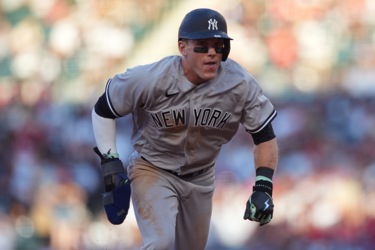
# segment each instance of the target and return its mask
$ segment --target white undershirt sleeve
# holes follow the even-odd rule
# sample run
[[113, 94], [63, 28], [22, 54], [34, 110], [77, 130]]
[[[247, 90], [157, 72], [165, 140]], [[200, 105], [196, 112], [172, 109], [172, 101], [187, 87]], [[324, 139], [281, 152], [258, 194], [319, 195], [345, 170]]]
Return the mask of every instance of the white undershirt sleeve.
[[114, 119], [106, 118], [100, 116], [96, 113], [94, 109], [92, 111], [92, 121], [94, 134], [96, 143], [99, 150], [102, 154], [107, 153], [110, 151], [110, 153], [117, 153], [116, 142], [116, 126], [115, 128], [116, 123]]

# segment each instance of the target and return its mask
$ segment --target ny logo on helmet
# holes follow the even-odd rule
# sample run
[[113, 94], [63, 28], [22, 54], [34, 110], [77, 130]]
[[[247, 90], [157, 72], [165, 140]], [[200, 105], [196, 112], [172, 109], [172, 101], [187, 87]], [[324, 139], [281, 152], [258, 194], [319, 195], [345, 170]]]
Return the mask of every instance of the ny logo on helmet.
[[218, 30], [217, 23], [218, 23], [216, 19], [214, 19], [210, 18], [212, 19], [208, 20], [208, 30]]

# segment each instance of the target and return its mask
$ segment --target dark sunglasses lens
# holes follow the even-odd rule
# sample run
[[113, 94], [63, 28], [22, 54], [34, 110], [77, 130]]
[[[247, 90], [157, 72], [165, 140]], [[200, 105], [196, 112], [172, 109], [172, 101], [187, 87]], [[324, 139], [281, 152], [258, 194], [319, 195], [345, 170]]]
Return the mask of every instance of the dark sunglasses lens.
[[[197, 53], [208, 53], [209, 49], [208, 47], [194, 47], [194, 52]], [[215, 48], [215, 52], [218, 53], [223, 53], [224, 48], [220, 47], [216, 47], [218, 48]]]
[[224, 48], [220, 47], [216, 47], [218, 48], [215, 48], [215, 52], [219, 54], [223, 53]]
[[197, 53], [207, 53], [209, 49], [207, 48], [209, 47], [194, 47], [194, 52]]

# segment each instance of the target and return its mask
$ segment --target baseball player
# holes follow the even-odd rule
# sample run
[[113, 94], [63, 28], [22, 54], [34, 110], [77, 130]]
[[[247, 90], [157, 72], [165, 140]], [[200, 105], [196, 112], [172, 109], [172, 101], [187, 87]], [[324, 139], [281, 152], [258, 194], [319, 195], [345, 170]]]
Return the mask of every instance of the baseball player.
[[[184, 17], [178, 31], [178, 48], [181, 55], [169, 56], [151, 64], [134, 67], [114, 76], [108, 80], [104, 94], [100, 96], [92, 112], [93, 129], [97, 145], [96, 152], [100, 155], [105, 187], [103, 200], [108, 219], [114, 224], [123, 223], [129, 208], [130, 192], [138, 226], [142, 237], [142, 249], [158, 249], [199, 250], [204, 249], [208, 238], [212, 207], [212, 201], [215, 184], [215, 170], [214, 165], [223, 144], [227, 143], [236, 134], [240, 123], [253, 138], [256, 179], [255, 184], [248, 200], [244, 202], [245, 211], [243, 218], [257, 222], [261, 225], [269, 223], [273, 217], [272, 184], [272, 177], [277, 164], [278, 150], [276, 138], [271, 123], [276, 116], [276, 112], [270, 101], [263, 93], [256, 80], [239, 64], [228, 58], [231, 38], [227, 35], [227, 26], [224, 17], [213, 9], [195, 9]], [[133, 129], [131, 141], [135, 151], [131, 156], [126, 172], [122, 165], [116, 146], [116, 136], [115, 119], [125, 116], [130, 114], [133, 119]]]

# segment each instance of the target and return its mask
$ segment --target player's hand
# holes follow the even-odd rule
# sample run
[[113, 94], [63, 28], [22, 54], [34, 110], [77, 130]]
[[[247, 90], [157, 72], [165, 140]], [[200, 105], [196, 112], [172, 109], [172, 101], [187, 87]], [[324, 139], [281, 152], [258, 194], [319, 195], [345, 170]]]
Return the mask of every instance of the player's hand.
[[244, 216], [244, 220], [249, 219], [249, 220], [259, 222], [260, 226], [264, 225], [270, 222], [273, 216], [273, 210], [274, 206], [272, 198], [268, 193], [259, 191], [254, 191], [251, 195], [249, 199], [246, 204], [246, 208]]
[[122, 161], [119, 159], [118, 154], [101, 154], [101, 153], [96, 146], [94, 150], [99, 156], [101, 160], [101, 167], [102, 173], [104, 180], [104, 186], [105, 192], [109, 192], [114, 190], [115, 188], [123, 185], [127, 183], [129, 180], [127, 176], [123, 167]]
[[130, 181], [124, 169], [122, 162], [118, 157], [118, 154], [102, 154], [96, 146], [94, 150], [99, 156], [101, 160], [101, 165], [102, 175], [104, 179], [104, 187], [103, 202], [106, 213], [108, 218], [111, 223], [116, 225], [122, 223], [125, 219], [129, 209], [130, 201], [131, 190], [130, 185]]
[[265, 167], [259, 167], [256, 171], [256, 180], [255, 185], [253, 188], [253, 192], [250, 196], [246, 204], [246, 207], [243, 219], [259, 222], [260, 226], [264, 225], [270, 222], [273, 217], [274, 205], [272, 197], [273, 187], [272, 177], [273, 173], [273, 169]]

